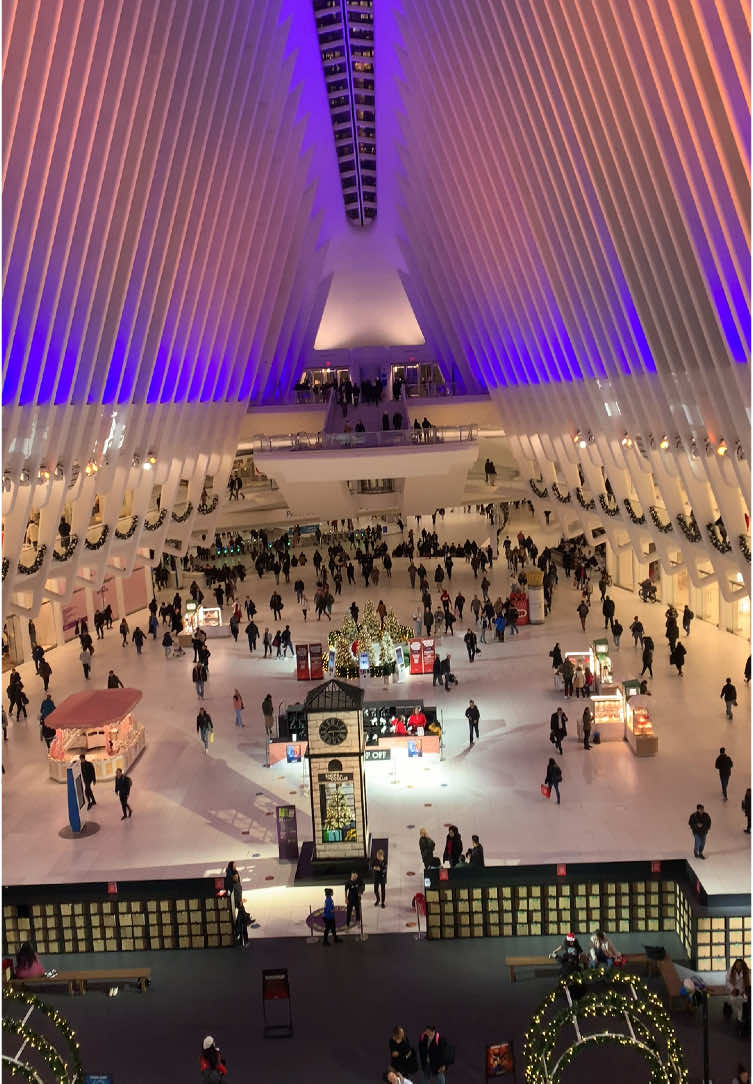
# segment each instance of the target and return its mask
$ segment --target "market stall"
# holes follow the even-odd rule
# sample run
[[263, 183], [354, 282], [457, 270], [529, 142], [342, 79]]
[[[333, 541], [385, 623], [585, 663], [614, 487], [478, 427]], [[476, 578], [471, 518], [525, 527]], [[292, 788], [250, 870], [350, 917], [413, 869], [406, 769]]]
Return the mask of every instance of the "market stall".
[[50, 778], [62, 783], [66, 783], [66, 772], [71, 760], [83, 752], [94, 765], [97, 781], [114, 779], [119, 767], [126, 773], [145, 747], [145, 729], [132, 715], [133, 708], [142, 698], [141, 691], [130, 688], [85, 691], [68, 696], [46, 719], [47, 726], [55, 729], [56, 734], [50, 746], [48, 757]]
[[610, 684], [603, 684], [600, 693], [591, 697], [592, 710], [594, 714], [593, 729], [594, 736], [598, 732], [600, 742], [615, 741], [623, 741], [625, 736], [625, 700], [622, 692], [618, 685]]
[[614, 682], [612, 661], [609, 651], [609, 644], [606, 637], [594, 639], [592, 647], [593, 651], [593, 661], [594, 667], [593, 671], [595, 680], [595, 691], [600, 691], [602, 685], [611, 684]]
[[183, 631], [181, 635], [191, 637], [200, 627], [206, 634], [207, 638], [230, 636], [229, 626], [223, 625], [221, 608], [215, 606], [207, 607], [203, 606], [197, 607], [189, 602], [186, 607], [186, 611], [183, 620]]
[[655, 756], [658, 752], [658, 736], [655, 731], [650, 715], [651, 700], [648, 696], [634, 695], [626, 702], [625, 738], [636, 756]]

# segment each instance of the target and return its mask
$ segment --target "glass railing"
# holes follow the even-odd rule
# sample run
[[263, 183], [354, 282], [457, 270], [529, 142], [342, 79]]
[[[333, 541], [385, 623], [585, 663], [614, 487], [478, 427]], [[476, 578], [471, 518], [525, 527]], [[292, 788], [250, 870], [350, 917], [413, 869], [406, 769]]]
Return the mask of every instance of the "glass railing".
[[474, 424], [415, 429], [374, 431], [369, 432], [329, 433], [320, 432], [314, 433], [300, 432], [293, 434], [266, 436], [259, 435], [253, 438], [253, 450], [258, 453], [276, 450], [297, 451], [330, 450], [426, 445], [439, 445], [447, 443], [476, 442], [479, 438], [479, 426]]

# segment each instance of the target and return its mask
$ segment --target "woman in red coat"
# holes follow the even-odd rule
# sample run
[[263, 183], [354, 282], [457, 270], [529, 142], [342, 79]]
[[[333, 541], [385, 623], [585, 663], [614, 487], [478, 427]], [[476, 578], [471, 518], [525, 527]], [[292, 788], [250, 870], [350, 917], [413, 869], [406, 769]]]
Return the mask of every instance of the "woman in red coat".
[[200, 1059], [200, 1069], [202, 1073], [202, 1080], [209, 1084], [218, 1084], [227, 1074], [227, 1069], [224, 1059], [216, 1045], [212, 1036], [207, 1036], [203, 1041]]

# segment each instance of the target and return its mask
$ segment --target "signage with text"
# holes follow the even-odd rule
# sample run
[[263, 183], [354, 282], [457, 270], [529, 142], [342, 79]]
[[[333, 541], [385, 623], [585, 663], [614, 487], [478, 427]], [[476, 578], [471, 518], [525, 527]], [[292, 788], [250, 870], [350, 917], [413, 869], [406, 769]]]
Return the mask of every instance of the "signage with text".
[[309, 657], [309, 649], [307, 644], [296, 644], [296, 672], [297, 680], [310, 680]]
[[375, 749], [371, 749], [367, 748], [364, 753], [364, 761], [391, 761], [391, 748]]
[[309, 644], [310, 676], [311, 680], [321, 680], [323, 677], [323, 655], [321, 643]]

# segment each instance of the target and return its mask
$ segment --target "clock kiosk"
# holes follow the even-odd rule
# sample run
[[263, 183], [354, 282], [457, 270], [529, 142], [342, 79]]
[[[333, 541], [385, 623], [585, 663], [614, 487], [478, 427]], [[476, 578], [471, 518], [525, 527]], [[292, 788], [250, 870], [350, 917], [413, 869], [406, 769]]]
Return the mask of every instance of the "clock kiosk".
[[364, 768], [364, 742], [362, 708], [364, 694], [362, 689], [333, 678], [312, 690], [305, 701], [308, 724], [308, 748], [314, 841], [313, 862], [331, 865], [338, 860], [366, 860], [368, 853], [368, 834]]

